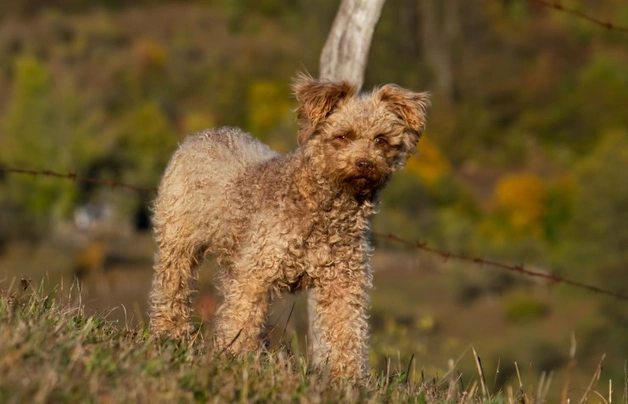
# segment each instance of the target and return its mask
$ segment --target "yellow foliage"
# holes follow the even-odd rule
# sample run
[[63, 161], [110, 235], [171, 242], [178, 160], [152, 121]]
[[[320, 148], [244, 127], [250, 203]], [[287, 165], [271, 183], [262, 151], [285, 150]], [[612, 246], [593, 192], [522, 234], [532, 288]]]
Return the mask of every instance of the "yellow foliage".
[[416, 328], [422, 331], [427, 332], [431, 332], [435, 330], [436, 326], [436, 319], [431, 315], [424, 315], [417, 318], [416, 317], [415, 324]]
[[196, 133], [196, 132], [213, 127], [215, 123], [210, 114], [198, 111], [192, 111], [185, 114], [183, 121], [183, 133], [188, 134]]
[[419, 142], [418, 153], [410, 157], [407, 164], [407, 169], [412, 173], [418, 176], [422, 181], [428, 185], [435, 185], [442, 177], [450, 172], [451, 166], [449, 162], [429, 137], [423, 136]]
[[138, 63], [142, 69], [151, 69], [149, 68], [161, 69], [166, 63], [168, 59], [167, 51], [163, 45], [151, 38], [142, 38], [135, 42], [133, 46], [133, 53]]
[[515, 229], [533, 228], [538, 228], [540, 225], [539, 221], [544, 213], [545, 205], [546, 188], [540, 178], [532, 174], [522, 173], [520, 174], [508, 174], [501, 177], [496, 186], [494, 196], [494, 200], [498, 209], [507, 213], [511, 224]]
[[84, 248], [75, 254], [74, 259], [74, 264], [75, 268], [79, 268], [90, 271], [91, 270], [100, 270], [104, 266], [105, 258], [105, 249], [103, 243], [94, 242], [89, 244]]
[[249, 121], [249, 129], [257, 135], [264, 135], [272, 131], [290, 111], [291, 107], [289, 94], [285, 92], [283, 86], [275, 82], [267, 80], [257, 80], [252, 83], [248, 91]]
[[491, 220], [486, 219], [481, 221], [478, 225], [478, 232], [483, 238], [490, 239], [498, 239], [504, 235], [503, 229], [498, 226], [495, 222]]

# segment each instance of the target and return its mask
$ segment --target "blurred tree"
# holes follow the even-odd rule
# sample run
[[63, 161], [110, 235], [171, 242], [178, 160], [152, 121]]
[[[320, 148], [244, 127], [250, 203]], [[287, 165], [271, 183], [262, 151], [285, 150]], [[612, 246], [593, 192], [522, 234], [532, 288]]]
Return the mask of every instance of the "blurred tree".
[[448, 103], [453, 103], [455, 95], [454, 64], [453, 50], [455, 42], [460, 35], [461, 29], [458, 2], [454, 0], [421, 0], [416, 3], [420, 8], [420, 24], [423, 53], [436, 82], [436, 87], [442, 96], [442, 100]]
[[523, 173], [521, 174], [507, 174], [501, 177], [495, 188], [494, 201], [497, 210], [502, 212], [507, 216], [508, 224], [515, 232], [531, 233], [536, 235], [540, 235], [541, 229], [540, 224], [540, 220], [544, 213], [545, 187], [541, 179], [532, 174]]
[[212, 115], [208, 112], [202, 111], [187, 111], [183, 117], [182, 126], [182, 132], [185, 134], [191, 134], [215, 126], [215, 122]]
[[628, 69], [625, 58], [619, 57], [605, 53], [595, 53], [585, 65], [572, 74], [566, 74], [556, 77], [561, 84], [557, 89], [557, 98], [546, 108], [531, 109], [524, 112], [522, 125], [530, 125], [532, 132], [545, 134], [541, 139], [545, 144], [565, 146], [582, 154], [588, 152], [597, 140], [596, 134], [604, 128], [628, 127], [628, 115], [625, 111], [628, 100]]
[[563, 237], [565, 237], [566, 228], [571, 218], [571, 213], [573, 201], [574, 185], [572, 176], [567, 176], [547, 185], [545, 197], [545, 207], [542, 219], [543, 232], [548, 243], [553, 245], [557, 245], [561, 243]]
[[118, 130], [117, 144], [112, 153], [123, 160], [124, 165], [123, 180], [132, 184], [148, 186], [156, 185], [178, 143], [179, 139], [166, 114], [157, 102], [145, 101], [129, 111], [121, 121]]
[[141, 38], [134, 43], [132, 52], [136, 63], [142, 72], [147, 73], [153, 70], [156, 71], [161, 71], [165, 66], [168, 61], [168, 54], [164, 46], [152, 38]]
[[[285, 81], [281, 82], [268, 80], [253, 80], [248, 90], [247, 104], [248, 114], [248, 122], [247, 129], [256, 136], [282, 151], [286, 151], [287, 145], [292, 143], [293, 133], [288, 134], [282, 131], [275, 130], [285, 122], [294, 120], [292, 114], [292, 103], [289, 96], [289, 88]], [[289, 136], [290, 139], [282, 138], [280, 136]]]
[[407, 170], [416, 175], [428, 186], [434, 186], [446, 175], [450, 174], [451, 166], [448, 160], [441, 152], [435, 143], [427, 136], [423, 136], [419, 142], [418, 151], [416, 155], [411, 156], [407, 164]]
[[[51, 75], [44, 65], [32, 56], [18, 58], [15, 64], [15, 77], [11, 94], [2, 124], [3, 133], [0, 139], [0, 160], [9, 166], [37, 169], [53, 169], [60, 172], [79, 171], [91, 160], [100, 154], [104, 145], [94, 140], [94, 134], [99, 132], [102, 121], [102, 116], [97, 109], [86, 108], [83, 104], [83, 99], [72, 83], [53, 82]], [[78, 187], [70, 182], [47, 178], [34, 179], [22, 176], [10, 176], [5, 184], [6, 192], [2, 194], [23, 213], [38, 218], [50, 217], [56, 219], [66, 215], [71, 211], [78, 195]]]
[[575, 266], [587, 270], [596, 281], [602, 281], [606, 287], [619, 292], [628, 292], [628, 175], [628, 134], [624, 129], [606, 132], [597, 147], [577, 166], [575, 174], [576, 188], [572, 222], [569, 229], [567, 240], [571, 245], [570, 252]]
[[[571, 222], [565, 237], [566, 253], [563, 263], [590, 282], [617, 293], [628, 294], [628, 175], [628, 132], [624, 129], [617, 129], [606, 132], [597, 145], [584, 160], [578, 163], [575, 172], [575, 197]], [[606, 367], [616, 377], [624, 377], [625, 367], [624, 359], [628, 353], [628, 313], [623, 302], [611, 299], [599, 299], [596, 320], [602, 323], [602, 327], [590, 343], [600, 351], [614, 353]]]

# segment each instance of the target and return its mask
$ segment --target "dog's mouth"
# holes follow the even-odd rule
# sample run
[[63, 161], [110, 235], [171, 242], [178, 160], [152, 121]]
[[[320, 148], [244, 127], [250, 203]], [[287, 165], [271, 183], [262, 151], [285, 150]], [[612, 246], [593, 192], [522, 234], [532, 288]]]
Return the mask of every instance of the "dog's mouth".
[[360, 177], [355, 177], [347, 179], [347, 182], [353, 186], [355, 188], [370, 188], [370, 186], [373, 182], [372, 179], [367, 176], [358, 176]]
[[345, 184], [357, 194], [362, 194], [366, 192], [380, 188], [385, 183], [384, 179], [379, 176], [375, 175], [371, 174], [359, 174], [349, 177], [345, 178]]
[[351, 166], [338, 170], [333, 173], [334, 182], [340, 186], [346, 193], [364, 198], [367, 197], [383, 187], [387, 181], [387, 173], [373, 169], [363, 170], [359, 169], [359, 167]]

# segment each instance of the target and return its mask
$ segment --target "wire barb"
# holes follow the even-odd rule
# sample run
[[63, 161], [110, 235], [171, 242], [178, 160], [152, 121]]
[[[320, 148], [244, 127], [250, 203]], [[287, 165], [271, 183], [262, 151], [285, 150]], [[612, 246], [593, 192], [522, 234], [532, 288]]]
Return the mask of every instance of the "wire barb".
[[605, 21], [585, 13], [577, 9], [567, 7], [563, 5], [558, 1], [551, 2], [546, 0], [528, 0], [529, 2], [538, 4], [539, 5], [569, 14], [573, 15], [577, 17], [598, 25], [608, 30], [613, 30], [628, 33], [628, 27], [624, 27], [613, 24], [607, 20]]

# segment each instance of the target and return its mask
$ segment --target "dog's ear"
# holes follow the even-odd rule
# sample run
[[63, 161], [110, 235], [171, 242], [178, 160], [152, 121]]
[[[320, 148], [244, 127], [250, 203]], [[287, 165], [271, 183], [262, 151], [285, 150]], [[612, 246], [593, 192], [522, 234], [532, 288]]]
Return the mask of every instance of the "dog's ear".
[[376, 90], [376, 96], [403, 122], [406, 127], [405, 132], [409, 135], [408, 142], [413, 144], [409, 147], [414, 148], [425, 128], [426, 118], [426, 110], [430, 103], [430, 95], [426, 92], [416, 93], [393, 84], [387, 84]]
[[311, 135], [315, 126], [326, 118], [338, 105], [344, 99], [354, 96], [357, 91], [355, 86], [347, 82], [316, 81], [311, 77], [305, 74], [301, 74], [294, 80], [293, 89], [296, 98], [299, 104], [296, 110], [301, 128], [299, 132], [299, 144], [303, 144]]

